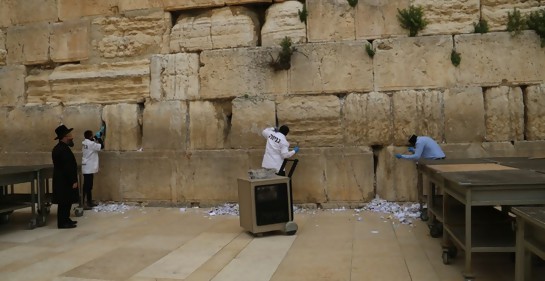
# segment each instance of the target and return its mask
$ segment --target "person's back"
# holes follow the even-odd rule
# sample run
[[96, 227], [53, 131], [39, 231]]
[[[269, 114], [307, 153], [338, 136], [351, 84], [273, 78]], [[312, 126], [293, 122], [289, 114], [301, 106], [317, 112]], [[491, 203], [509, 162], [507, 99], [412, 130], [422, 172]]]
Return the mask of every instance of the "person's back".
[[413, 160], [426, 159], [444, 159], [445, 155], [443, 151], [436, 141], [430, 137], [426, 136], [418, 136], [414, 135], [409, 139], [409, 143], [414, 146], [414, 148], [410, 147], [409, 151], [414, 153], [412, 154], [395, 154], [396, 158], [400, 158]]
[[298, 148], [297, 148], [289, 152], [289, 143], [286, 138], [286, 136], [289, 131], [288, 126], [283, 126], [277, 131], [273, 128], [267, 128], [262, 131], [262, 136], [266, 138], [267, 140], [265, 152], [262, 163], [262, 167], [265, 168], [275, 169], [278, 173], [279, 171], [284, 159], [293, 156], [297, 152]]

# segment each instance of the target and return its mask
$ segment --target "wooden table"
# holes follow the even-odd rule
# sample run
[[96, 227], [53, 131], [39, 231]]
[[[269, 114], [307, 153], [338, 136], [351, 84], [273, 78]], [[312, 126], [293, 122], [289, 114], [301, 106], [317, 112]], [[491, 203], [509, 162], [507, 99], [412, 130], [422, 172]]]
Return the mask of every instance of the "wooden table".
[[515, 275], [516, 281], [526, 281], [531, 280], [532, 253], [545, 260], [545, 207], [512, 207], [512, 212], [517, 215], [516, 249], [516, 264]]

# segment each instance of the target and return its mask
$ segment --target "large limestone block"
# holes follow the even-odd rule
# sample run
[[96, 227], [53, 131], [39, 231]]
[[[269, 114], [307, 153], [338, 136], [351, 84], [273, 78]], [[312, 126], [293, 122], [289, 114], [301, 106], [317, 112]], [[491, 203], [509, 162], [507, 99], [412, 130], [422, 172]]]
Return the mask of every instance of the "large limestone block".
[[221, 149], [225, 147], [226, 131], [228, 128], [227, 119], [231, 112], [218, 103], [214, 103], [209, 101], [194, 101], [189, 103], [189, 115], [190, 121], [189, 125], [190, 143], [190, 148], [194, 150], [199, 149]]
[[414, 134], [429, 136], [438, 141], [442, 141], [443, 125], [444, 123], [442, 111], [443, 105], [443, 92], [434, 90], [407, 90], [393, 93], [392, 97], [393, 115], [393, 132], [394, 144], [399, 146], [406, 145], [409, 137]]
[[493, 86], [508, 82], [518, 84], [523, 84], [541, 82], [545, 80], [545, 53], [540, 46], [539, 36], [533, 31], [525, 31], [516, 37], [512, 37], [509, 33], [505, 32], [501, 33], [471, 34], [455, 36], [455, 43], [457, 51], [461, 54], [462, 61], [457, 72], [457, 78], [458, 84], [476, 85], [485, 86]]
[[7, 58], [7, 64], [23, 64], [27, 65], [44, 63], [49, 60], [49, 48], [50, 32], [51, 28], [50, 24], [44, 22], [44, 23], [31, 24], [23, 26], [15, 26], [7, 28], [7, 42], [6, 44], [8, 53]]
[[199, 55], [190, 53], [179, 53], [181, 54], [161, 55], [154, 55], [151, 59], [151, 71], [150, 94], [152, 99], [157, 100], [194, 100], [199, 98]]
[[6, 64], [7, 55], [6, 40], [6, 35], [4, 31], [5, 30], [0, 29], [0, 66], [1, 66]]
[[523, 94], [520, 87], [512, 87], [503, 86], [486, 89], [484, 93], [485, 119], [486, 129], [486, 141], [516, 141], [524, 139], [524, 109]]
[[539, 10], [544, 8], [545, 6], [543, 2], [539, 0], [513, 1], [507, 0], [481, 0], [481, 11], [483, 19], [487, 20], [490, 31], [502, 31], [506, 30], [508, 19], [508, 12], [512, 13], [515, 8], [520, 11], [521, 15], [525, 16], [531, 12]]
[[84, 132], [87, 130], [91, 130], [93, 134], [97, 132], [102, 124], [102, 106], [98, 105], [78, 105], [76, 106], [68, 106], [63, 108], [62, 115], [62, 122], [74, 129], [72, 133], [74, 137], [74, 142], [75, 144], [73, 148], [74, 151], [81, 151], [82, 143], [84, 139]]
[[474, 143], [459, 143], [455, 144], [451, 143], [447, 144], [441, 144], [441, 146], [446, 155], [448, 159], [480, 158], [493, 157], [521, 157], [523, 152], [518, 152], [516, 145], [520, 142], [515, 142], [515, 146], [510, 142], [486, 142], [480, 143], [476, 142]]
[[[4, 152], [0, 154], [0, 166], [16, 166], [39, 165], [45, 165], [52, 164], [51, 151], [45, 152]], [[0, 151], [2, 151], [1, 146], [0, 142]], [[0, 108], [0, 115], [2, 111]], [[51, 148], [53, 149], [54, 144]]]
[[58, 67], [48, 75], [48, 72], [41, 72], [35, 75], [30, 75], [27, 79], [28, 86], [27, 93], [29, 103], [57, 103], [61, 102], [65, 104], [102, 103], [113, 103], [118, 102], [131, 103], [142, 102], [145, 98], [149, 97], [149, 60], [142, 60], [140, 61], [131, 61], [115, 63], [107, 63], [88, 65], [69, 64]]
[[6, 67], [0, 67], [0, 106], [13, 106], [22, 105], [25, 101], [25, 86], [26, 66], [8, 66]]
[[352, 8], [346, 0], [329, 0], [325, 1], [321, 0], [307, 0], [306, 4], [308, 12], [307, 24], [308, 40], [310, 42], [339, 41], [346, 40], [355, 40], [355, 19], [356, 9]]
[[52, 61], [57, 62], [66, 62], [86, 60], [89, 55], [89, 21], [72, 21], [68, 22], [56, 23], [52, 24], [52, 32], [50, 40], [50, 56]]
[[485, 121], [484, 104], [482, 88], [478, 87], [470, 88], [457, 88], [449, 89], [444, 93], [445, 134], [445, 139], [447, 143], [484, 142], [485, 131]]
[[224, 0], [186, 0], [182, 1], [178, 0], [162, 0], [164, 7], [164, 9], [169, 11], [174, 10], [184, 10], [188, 9], [207, 8], [213, 7], [224, 6], [225, 4]]
[[292, 60], [292, 66], [290, 70], [290, 92], [298, 93], [332, 93], [356, 91], [371, 91], [373, 88], [373, 61], [365, 52], [365, 45], [367, 41], [362, 42], [322, 43], [301, 45], [297, 47], [298, 52], [294, 53]]
[[355, 23], [356, 39], [370, 39], [406, 35], [408, 32], [401, 27], [397, 19], [398, 9], [404, 9], [409, 7], [409, 0], [364, 0], [358, 2], [356, 9]]
[[287, 91], [287, 71], [280, 71], [276, 72], [268, 65], [271, 59], [270, 55], [274, 54], [276, 56], [278, 49], [268, 48], [239, 48], [233, 49], [206, 51], [201, 52], [201, 67], [199, 71], [200, 83], [200, 97], [205, 99], [235, 97], [245, 94], [253, 95], [260, 94], [285, 94]]
[[142, 10], [158, 8], [162, 8], [163, 6], [163, 1], [161, 0], [118, 0], [118, 5], [120, 13], [127, 12], [125, 11]]
[[295, 43], [306, 43], [306, 24], [300, 20], [298, 12], [303, 10], [303, 4], [298, 1], [287, 1], [282, 3], [274, 4], [267, 9], [265, 17], [265, 22], [261, 30], [261, 46], [276, 46], [281, 42], [283, 38], [288, 37]]
[[118, 60], [130, 58], [149, 58], [152, 54], [167, 53], [168, 38], [170, 31], [170, 14], [161, 11], [153, 10], [144, 10], [140, 11], [128, 12], [121, 16], [98, 17], [92, 21], [91, 30], [93, 54], [92, 61], [101, 61], [105, 59], [116, 59]]
[[7, 27], [11, 25], [11, 8], [9, 4], [11, 4], [9, 2], [4, 0], [5, 1], [0, 1], [0, 28]]
[[392, 139], [393, 126], [391, 108], [391, 97], [387, 94], [376, 92], [372, 92], [364, 94], [354, 93], [347, 96], [344, 103], [342, 116], [344, 129], [344, 138], [347, 145], [387, 145], [391, 143]]
[[295, 203], [324, 203], [328, 202], [327, 191], [327, 179], [325, 176], [325, 164], [324, 151], [332, 148], [304, 148], [294, 157], [299, 160], [298, 165], [292, 179], [293, 190], [292, 188], [293, 198]]
[[175, 200], [176, 190], [177, 167], [175, 154], [171, 153], [153, 153], [145, 152], [129, 152], [121, 153], [119, 161], [119, 191], [123, 200], [138, 201], [164, 201], [171, 202]]
[[178, 157], [178, 171], [184, 172], [178, 172], [177, 185], [177, 197], [180, 202], [217, 203], [230, 202], [238, 202], [238, 189], [237, 178], [248, 178], [249, 160], [248, 153], [244, 150], [217, 150], [213, 151], [195, 151], [185, 157], [182, 156]]
[[[0, 15], [6, 17], [7, 22], [9, 19], [9, 24], [3, 26], [16, 25], [20, 25], [38, 22], [54, 22], [58, 20], [57, 7], [57, 0], [26, 0], [22, 1], [18, 0], [2, 0], [3, 4], [0, 4]], [[2, 14], [1, 10], [7, 7], [6, 14]]]
[[118, 8], [117, 4], [118, 0], [58, 0], [58, 9], [59, 19], [62, 21], [77, 19], [79, 19], [83, 17], [101, 15], [113, 15], [118, 13]]
[[[62, 109], [60, 106], [50, 107], [52, 106], [24, 106], [8, 110], [6, 118], [3, 118], [0, 135], [3, 139], [2, 144], [4, 151], [11, 152], [40, 152], [50, 151], [56, 143], [54, 129], [61, 123]], [[65, 124], [70, 127], [70, 122]]]
[[[374, 191], [374, 166], [373, 153], [368, 148], [354, 147], [337, 148], [325, 149], [323, 154], [325, 166], [325, 173], [327, 196], [328, 202], [363, 202], [372, 200], [375, 196]], [[301, 157], [303, 159], [304, 153]], [[309, 177], [312, 175], [305, 175]]]
[[93, 183], [94, 181], [93, 190], [93, 199], [100, 201], [122, 201], [123, 199], [121, 188], [121, 169], [121, 162], [120, 155], [123, 153], [110, 151], [101, 151], [99, 154], [99, 172], [94, 176]]
[[393, 156], [397, 153], [406, 153], [406, 147], [395, 147], [389, 146], [378, 153], [378, 161], [376, 173], [376, 192], [379, 197], [391, 201], [417, 201], [418, 197], [417, 186], [417, 175], [416, 166], [414, 161], [397, 159]]
[[48, 104], [59, 104], [59, 100], [55, 100], [49, 103], [48, 101], [52, 95], [50, 82], [49, 77], [54, 70], [47, 70], [31, 69], [25, 79], [26, 87], [27, 105]]
[[165, 101], [146, 104], [143, 115], [143, 135], [142, 146], [144, 151], [153, 150], [185, 150], [186, 146], [187, 128], [187, 123], [186, 125], [188, 111], [185, 103], [178, 101]]
[[[428, 24], [421, 34], [436, 34], [469, 33], [474, 32], [474, 26], [473, 24], [478, 22], [480, 17], [480, 0], [450, 0], [446, 1], [426, 0], [413, 0], [411, 4], [417, 6], [421, 6]], [[405, 34], [409, 34], [407, 30]]]
[[262, 130], [267, 127], [271, 127], [275, 125], [276, 111], [276, 106], [274, 101], [257, 96], [250, 96], [246, 97], [239, 97], [233, 100], [232, 105], [232, 120], [230, 134], [230, 141], [232, 148], [255, 148], [264, 147], [266, 141], [261, 134]]
[[545, 84], [538, 85], [528, 86], [524, 94], [526, 102], [525, 104], [526, 108], [526, 114], [527, 118], [526, 123], [525, 133], [527, 140], [545, 140]]
[[104, 106], [102, 114], [102, 119], [107, 123], [107, 137], [105, 143], [105, 150], [126, 151], [137, 150], [141, 148], [142, 126], [142, 110], [138, 104], [113, 104]]
[[339, 146], [343, 144], [342, 128], [341, 123], [341, 103], [338, 97], [333, 95], [325, 96], [298, 96], [287, 98], [278, 104], [277, 115], [280, 124], [287, 124], [290, 128], [290, 132], [288, 136], [288, 141], [290, 141], [292, 147], [298, 145], [302, 147], [331, 146]]
[[197, 15], [191, 14], [182, 14], [178, 19], [172, 30], [170, 38], [170, 53], [191, 51], [242, 47], [249, 47], [256, 46], [259, 39], [259, 31], [261, 28], [257, 14], [248, 8], [242, 7], [226, 7], [218, 9], [210, 10]]
[[541, 140], [539, 141], [527, 141], [515, 142], [514, 146], [516, 152], [516, 156], [521, 157], [531, 157], [544, 158], [545, 156], [545, 141]]
[[376, 53], [373, 60], [375, 80], [375, 86], [377, 90], [394, 90], [424, 88], [442, 88], [454, 84], [454, 67], [450, 59], [453, 43], [452, 36], [427, 36], [425, 37], [413, 37], [375, 40], [373, 43]]

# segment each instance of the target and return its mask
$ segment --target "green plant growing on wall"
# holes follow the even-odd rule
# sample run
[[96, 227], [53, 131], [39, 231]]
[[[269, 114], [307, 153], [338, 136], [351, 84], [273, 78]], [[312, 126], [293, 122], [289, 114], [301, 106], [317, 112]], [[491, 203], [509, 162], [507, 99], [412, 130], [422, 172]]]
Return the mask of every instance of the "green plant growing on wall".
[[538, 11], [532, 12], [528, 15], [527, 22], [528, 28], [535, 31], [540, 37], [541, 45], [542, 48], [545, 47], [545, 9], [543, 9]]
[[483, 34], [488, 32], [489, 30], [487, 21], [483, 19], [480, 19], [478, 23], [474, 24], [474, 28], [475, 28], [474, 32]]
[[303, 8], [302, 10], [298, 10], [298, 14], [301, 22], [307, 23], [308, 11], [306, 7], [306, 4], [303, 4]]
[[422, 7], [416, 6], [411, 6], [407, 9], [403, 9], [401, 10], [398, 8], [397, 20], [398, 19], [400, 23], [402, 28], [409, 30], [409, 36], [412, 37], [416, 36], [418, 32], [422, 30], [426, 27], [428, 23], [424, 16]]
[[347, 0], [349, 4], [351, 7], [355, 7], [358, 3], [358, 0]]
[[451, 53], [451, 61], [454, 66], [457, 67], [460, 65], [461, 61], [461, 57], [460, 53], [457, 52], [453, 49]]
[[373, 58], [375, 54], [376, 51], [373, 48], [371, 44], [366, 44], [365, 48], [367, 53], [371, 59], [372, 58]]
[[277, 58], [275, 59], [271, 56], [270, 66], [276, 71], [285, 70], [287, 70], [291, 68], [291, 58], [293, 54], [296, 50], [296, 48], [292, 46], [293, 44], [291, 38], [287, 37], [286, 37], [280, 42], [281, 49]]
[[512, 35], [518, 35], [525, 27], [525, 21], [520, 12], [515, 7], [513, 12], [508, 12], [508, 14], [507, 31], [511, 32]]

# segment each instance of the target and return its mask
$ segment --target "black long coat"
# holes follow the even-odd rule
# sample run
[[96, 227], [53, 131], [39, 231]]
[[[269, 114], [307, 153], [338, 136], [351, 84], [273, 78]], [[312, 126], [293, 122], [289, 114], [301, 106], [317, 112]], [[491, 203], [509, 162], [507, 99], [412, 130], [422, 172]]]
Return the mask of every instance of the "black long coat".
[[69, 146], [65, 142], [59, 141], [52, 151], [52, 159], [54, 167], [53, 178], [53, 185], [52, 202], [56, 204], [70, 204], [78, 202], [79, 196], [78, 189], [73, 189], [73, 184], [78, 181], [77, 174], [77, 163], [73, 153]]

